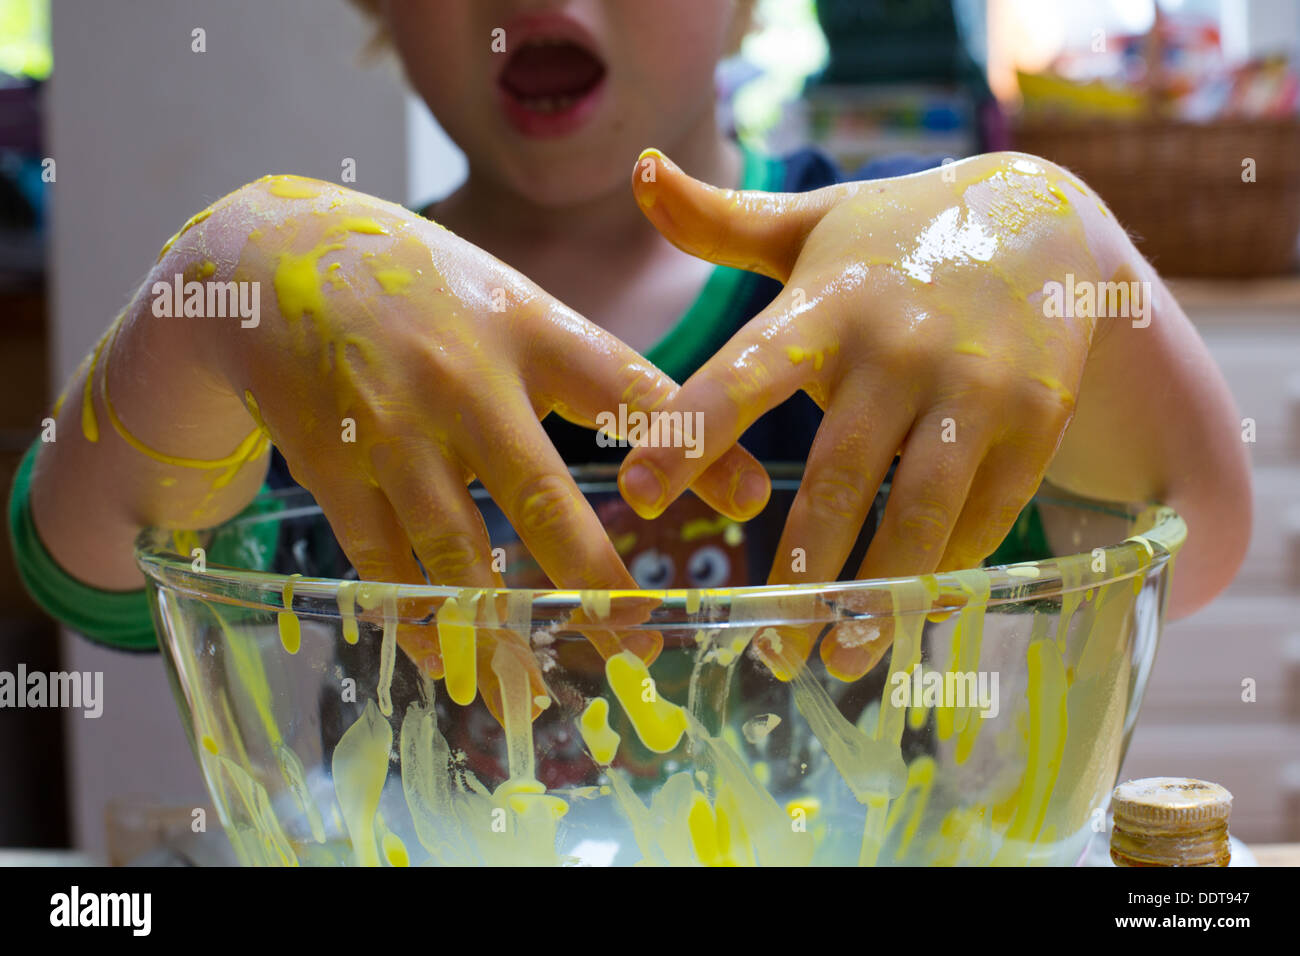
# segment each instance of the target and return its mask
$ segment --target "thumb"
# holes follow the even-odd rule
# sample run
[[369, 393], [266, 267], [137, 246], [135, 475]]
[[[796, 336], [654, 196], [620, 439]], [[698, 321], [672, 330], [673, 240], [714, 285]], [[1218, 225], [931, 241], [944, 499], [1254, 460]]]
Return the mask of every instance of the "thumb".
[[656, 149], [649, 148], [639, 155], [633, 174], [633, 192], [642, 211], [663, 236], [682, 250], [710, 262], [756, 272], [786, 283], [807, 236], [840, 197], [836, 186], [805, 193], [775, 193], [719, 189], [689, 176]]

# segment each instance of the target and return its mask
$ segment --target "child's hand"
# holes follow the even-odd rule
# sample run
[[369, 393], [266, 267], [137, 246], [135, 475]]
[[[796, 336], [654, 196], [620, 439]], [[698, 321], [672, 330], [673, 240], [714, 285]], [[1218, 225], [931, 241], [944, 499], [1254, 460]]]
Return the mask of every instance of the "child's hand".
[[[597, 414], [623, 404], [646, 411], [669, 397], [677, 386], [619, 340], [565, 307], [520, 274], [457, 236], [396, 206], [318, 181], [287, 179], [302, 194], [288, 216], [258, 224], [237, 257], [219, 265], [214, 279], [238, 278], [241, 272], [274, 276], [274, 289], [264, 289], [262, 322], [254, 329], [207, 319], [217, 362], [231, 387], [261, 419], [297, 477], [316, 497], [363, 578], [422, 583], [411, 547], [437, 585], [500, 586], [485, 527], [465, 485], [477, 475], [557, 586], [576, 588], [636, 587], [538, 420], [551, 410], [592, 427]], [[741, 448], [723, 450], [695, 488], [711, 505], [736, 518], [752, 516], [764, 502], [732, 500], [741, 478], [762, 468]], [[273, 196], [282, 177], [246, 187]]]
[[[895, 454], [902, 454], [884, 516], [857, 575], [863, 579], [919, 574], [978, 565], [999, 544], [1039, 485], [1072, 415], [1093, 336], [1093, 319], [1047, 318], [1040, 300], [1045, 281], [1099, 276], [1074, 205], [1086, 197], [1065, 173], [1043, 161], [1016, 154], [993, 154], [912, 176], [831, 187], [807, 194], [738, 193], [715, 189], [690, 178], [654, 151], [646, 151], [633, 175], [634, 189], [642, 209], [664, 236], [686, 251], [714, 262], [759, 272], [785, 282], [784, 292], [705, 364], [665, 408], [704, 413], [704, 454], [691, 460], [668, 448], [637, 447], [628, 455], [619, 477], [624, 496], [644, 515], [656, 515], [763, 414], [802, 388], [826, 411], [780, 543], [771, 583], [835, 581]], [[872, 667], [892, 639], [887, 615], [880, 633], [824, 640], [821, 652], [833, 674], [852, 680]], [[806, 569], [796, 573], [787, 562], [796, 547], [806, 555]]]
[[[366, 580], [423, 584], [418, 558], [433, 584], [492, 588], [504, 584], [482, 517], [466, 486], [477, 475], [552, 581], [561, 588], [630, 590], [638, 587], [538, 420], [551, 411], [592, 427], [599, 413], [619, 408], [647, 412], [670, 397], [678, 386], [625, 344], [564, 306], [517, 272], [452, 233], [399, 207], [319, 181], [275, 176], [249, 186], [218, 207], [204, 228], [183, 233], [162, 263], [163, 274], [180, 270], [214, 282], [262, 280], [260, 321], [248, 328], [236, 320], [205, 318], [192, 325], [198, 340], [189, 352], [204, 376], [239, 399], [284, 455], [296, 479], [313, 493], [357, 573]], [[738, 446], [725, 451], [694, 487], [709, 504], [740, 521], [762, 509], [768, 487], [765, 471]], [[626, 648], [651, 661], [663, 642], [655, 632], [616, 629], [635, 623], [623, 607], [601, 621], [573, 620], [606, 658]], [[443, 660], [433, 627], [400, 627], [396, 637], [408, 655], [434, 677], [443, 675]], [[506, 632], [478, 629], [478, 690], [500, 716], [500, 693], [490, 669], [496, 640], [520, 641]], [[735, 499], [748, 474], [758, 476], [762, 495], [746, 502]], [[531, 701], [547, 692], [534, 662]], [[182, 321], [136, 314], [135, 323]]]

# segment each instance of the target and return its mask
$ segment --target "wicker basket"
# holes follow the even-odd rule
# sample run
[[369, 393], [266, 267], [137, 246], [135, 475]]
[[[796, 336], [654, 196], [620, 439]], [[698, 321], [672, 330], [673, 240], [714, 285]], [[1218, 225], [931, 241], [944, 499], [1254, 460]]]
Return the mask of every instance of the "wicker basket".
[[[1124, 121], [1023, 120], [1013, 129], [1014, 148], [1063, 164], [1095, 189], [1134, 237], [1140, 249], [1163, 274], [1241, 277], [1282, 273], [1295, 268], [1297, 237], [1300, 233], [1300, 121], [1228, 121], [1199, 125], [1155, 118]], [[1243, 160], [1255, 159], [1254, 182], [1243, 182]]]

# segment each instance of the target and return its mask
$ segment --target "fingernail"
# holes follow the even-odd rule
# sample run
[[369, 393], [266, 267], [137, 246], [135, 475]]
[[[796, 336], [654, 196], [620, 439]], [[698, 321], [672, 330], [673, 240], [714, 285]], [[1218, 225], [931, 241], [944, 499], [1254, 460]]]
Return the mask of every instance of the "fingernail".
[[778, 629], [768, 628], [760, 633], [754, 640], [755, 646], [761, 660], [778, 680], [785, 682], [793, 680], [797, 668], [792, 649], [787, 649], [782, 635]]
[[756, 513], [765, 505], [770, 491], [770, 484], [765, 473], [750, 469], [742, 476], [733, 499], [735, 505], [738, 510], [746, 514]]
[[634, 172], [634, 195], [639, 205], [648, 210], [655, 205], [655, 193], [653, 188], [639, 188], [645, 184], [656, 182], [656, 167], [667, 168], [667, 160], [659, 150], [654, 148], [646, 148], [638, 157]]
[[620, 478], [620, 485], [626, 500], [643, 517], [654, 517], [665, 494], [664, 484], [656, 473], [645, 465], [637, 464], [629, 468]]

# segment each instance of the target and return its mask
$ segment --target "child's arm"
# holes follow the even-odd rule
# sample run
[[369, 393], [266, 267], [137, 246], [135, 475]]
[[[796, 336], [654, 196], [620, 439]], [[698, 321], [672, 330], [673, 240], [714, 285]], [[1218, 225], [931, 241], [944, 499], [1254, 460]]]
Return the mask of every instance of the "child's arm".
[[[39, 537], [56, 562], [77, 579], [104, 590], [136, 590], [143, 582], [133, 559], [133, 540], [143, 526], [209, 527], [241, 511], [263, 481], [270, 437], [321, 505], [350, 560], [365, 579], [423, 583], [412, 547], [436, 584], [498, 585], [486, 531], [465, 485], [477, 474], [559, 587], [635, 587], [538, 420], [551, 410], [587, 425], [622, 402], [647, 411], [677, 387], [631, 350], [489, 255], [408, 210], [325, 182], [272, 176], [232, 193], [195, 218], [174, 238], [135, 296], [66, 388], [56, 415], [57, 440], [39, 448], [29, 501]], [[763, 470], [737, 447], [695, 487], [713, 506], [743, 521], [765, 502], [732, 500], [746, 473]], [[229, 315], [185, 316], [183, 300], [167, 316], [164, 287], [175, 289], [175, 275], [216, 286]], [[216, 305], [205, 284], [205, 313]]]
[[[1188, 614], [1224, 588], [1240, 565], [1248, 541], [1251, 505], [1248, 465], [1235, 404], [1203, 343], [1167, 289], [1095, 195], [1058, 166], [1020, 153], [990, 154], [916, 175], [840, 186], [798, 195], [736, 194], [700, 184], [651, 151], [640, 161], [657, 165], [656, 176], [634, 175], [634, 189], [646, 215], [673, 243], [702, 258], [771, 275], [787, 285], [783, 293], [684, 385], [669, 407], [705, 412], [705, 454], [692, 460], [659, 448], [634, 448], [619, 475], [625, 496], [644, 514], [656, 513], [757, 417], [801, 388], [827, 410], [777, 554], [803, 547], [808, 569], [800, 575], [778, 562], [772, 582], [832, 580], [842, 567], [886, 469], [901, 449], [901, 460], [883, 520], [858, 574], [862, 578], [916, 574], [976, 565], [996, 547], [1045, 476], [1076, 493], [1110, 500], [1167, 502], [1186, 518], [1190, 532], [1175, 577], [1170, 613]], [[1086, 318], [1044, 306], [1046, 282], [1077, 291], [1100, 282], [1135, 282], [1141, 296], [1122, 317]], [[875, 663], [868, 653], [838, 668], [851, 677]], [[646, 488], [631, 471], [649, 465]]]

